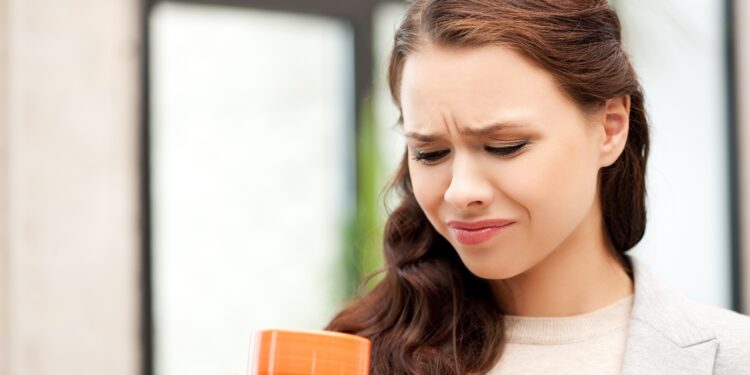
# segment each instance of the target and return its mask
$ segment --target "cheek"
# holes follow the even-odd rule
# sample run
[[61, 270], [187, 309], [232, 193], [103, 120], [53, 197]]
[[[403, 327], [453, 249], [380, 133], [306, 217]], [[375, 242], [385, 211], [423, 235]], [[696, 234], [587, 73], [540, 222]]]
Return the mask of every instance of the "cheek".
[[415, 161], [411, 161], [410, 166], [410, 175], [413, 191], [418, 204], [435, 230], [445, 238], [449, 237], [448, 229], [444, 221], [441, 217], [441, 210], [445, 208], [444, 202], [444, 198], [446, 191], [450, 185], [451, 179], [451, 170], [450, 163], [443, 163], [431, 166], [427, 166]]
[[537, 153], [530, 153], [524, 163], [519, 163], [506, 175], [508, 182], [505, 189], [512, 198], [525, 208], [532, 230], [539, 230], [551, 234], [560, 231], [565, 231], [582, 219], [593, 201], [596, 190], [596, 177], [598, 168], [588, 153], [578, 143], [567, 146], [565, 144], [541, 146]]
[[409, 168], [411, 182], [415, 197], [420, 206], [432, 222], [434, 219], [442, 202], [447, 186], [444, 182], [449, 176], [450, 170], [446, 171], [442, 165], [430, 166], [426, 166], [414, 161], [410, 161]]

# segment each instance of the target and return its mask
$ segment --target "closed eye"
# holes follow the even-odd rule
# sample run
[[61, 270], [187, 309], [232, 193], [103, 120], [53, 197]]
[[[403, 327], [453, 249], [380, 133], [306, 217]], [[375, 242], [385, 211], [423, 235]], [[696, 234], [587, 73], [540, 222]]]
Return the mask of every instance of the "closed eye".
[[524, 142], [515, 145], [502, 147], [490, 147], [488, 146], [484, 148], [489, 152], [496, 155], [504, 157], [509, 157], [513, 156], [523, 150], [528, 143], [529, 142]]
[[[436, 164], [447, 155], [450, 153], [450, 150], [440, 150], [438, 151], [433, 151], [429, 152], [421, 151], [415, 151], [414, 154], [413, 159], [427, 165], [432, 165]], [[495, 155], [506, 158], [512, 157], [524, 150], [524, 149], [528, 144], [528, 142], [523, 142], [518, 144], [509, 146], [499, 147], [494, 147], [486, 146], [485, 150]]]
[[428, 165], [436, 163], [450, 152], [449, 150], [443, 150], [439, 151], [427, 152], [420, 151], [416, 151], [414, 155], [413, 159]]

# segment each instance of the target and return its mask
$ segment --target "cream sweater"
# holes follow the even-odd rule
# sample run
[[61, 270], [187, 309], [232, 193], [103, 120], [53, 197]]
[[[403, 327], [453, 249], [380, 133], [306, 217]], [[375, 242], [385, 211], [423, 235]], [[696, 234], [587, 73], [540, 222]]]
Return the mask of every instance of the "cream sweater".
[[584, 375], [590, 374], [603, 375], [621, 373], [626, 343], [628, 325], [634, 297], [631, 295], [609, 306], [585, 314], [567, 317], [532, 317], [506, 316], [506, 347], [499, 361], [487, 375], [497, 375], [520, 374], [529, 375], [542, 374], [546, 375], [555, 374], [563, 375], [567, 374]]

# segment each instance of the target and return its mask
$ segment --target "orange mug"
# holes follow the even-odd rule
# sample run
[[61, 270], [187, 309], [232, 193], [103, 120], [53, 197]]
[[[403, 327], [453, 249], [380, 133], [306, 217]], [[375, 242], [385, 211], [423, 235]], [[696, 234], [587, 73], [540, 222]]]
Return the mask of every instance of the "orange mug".
[[279, 330], [274, 329], [255, 332], [252, 339], [250, 352], [249, 375], [368, 375], [370, 359], [370, 341], [364, 337], [328, 331], [301, 331]]

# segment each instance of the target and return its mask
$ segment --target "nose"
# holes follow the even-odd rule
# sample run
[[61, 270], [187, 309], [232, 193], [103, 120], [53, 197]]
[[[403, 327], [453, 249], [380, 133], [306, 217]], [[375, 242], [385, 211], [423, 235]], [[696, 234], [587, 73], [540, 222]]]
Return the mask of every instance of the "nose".
[[460, 212], [473, 211], [483, 208], [490, 204], [493, 197], [493, 190], [492, 185], [483, 172], [478, 164], [470, 158], [460, 158], [457, 156], [453, 159], [451, 183], [444, 194], [444, 200]]

